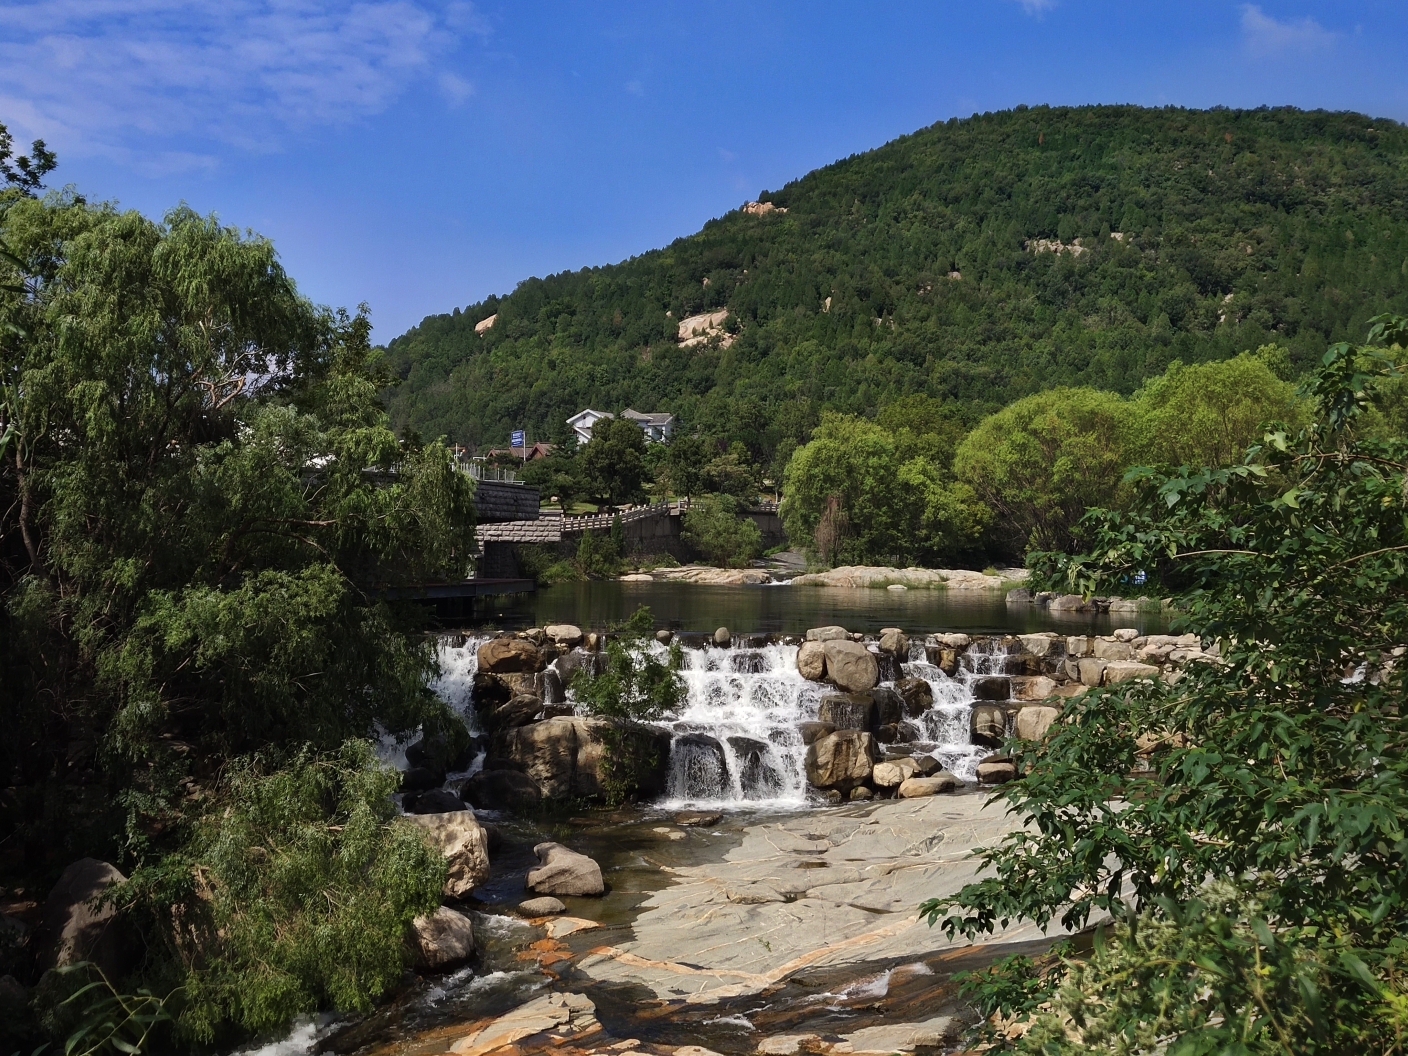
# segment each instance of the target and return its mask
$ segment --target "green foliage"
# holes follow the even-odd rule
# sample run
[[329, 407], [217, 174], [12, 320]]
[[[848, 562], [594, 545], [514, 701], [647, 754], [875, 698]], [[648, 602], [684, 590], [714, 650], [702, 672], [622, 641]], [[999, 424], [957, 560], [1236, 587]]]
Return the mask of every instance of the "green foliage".
[[64, 1038], [64, 1056], [99, 1056], [106, 1053], [139, 1056], [169, 1048], [169, 1027], [174, 1022], [170, 1010], [184, 995], [179, 989], [159, 997], [144, 987], [128, 994], [118, 990], [102, 971], [88, 962], [79, 962], [51, 972], [38, 987], [37, 1002], [47, 1005], [40, 1022], [49, 1035]]
[[1043, 549], [1065, 549], [1072, 544], [1074, 528], [1089, 508], [1115, 502], [1123, 474], [1138, 450], [1137, 412], [1117, 394], [1093, 390], [1060, 388], [1018, 401], [981, 422], [957, 449], [955, 471], [993, 512], [1005, 542], [1018, 553], [1028, 545]]
[[[1347, 113], [1094, 106], [1021, 108], [940, 123], [813, 172], [761, 197], [788, 210], [759, 216], [732, 211], [696, 233], [622, 263], [526, 280], [511, 294], [426, 320], [391, 343], [387, 351], [404, 385], [391, 396], [393, 422], [467, 443], [492, 443], [523, 423], [545, 436], [586, 405], [667, 410], [715, 444], [743, 443], [766, 466], [785, 442], [804, 443], [823, 409], [868, 416], [908, 395], [920, 394], [986, 411], [1047, 388], [1080, 385], [1129, 394], [1176, 359], [1188, 364], [1219, 360], [1274, 341], [1288, 349], [1296, 375], [1311, 366], [1326, 344], [1358, 335], [1370, 314], [1408, 308], [1402, 270], [1408, 251], [1408, 131], [1393, 121]], [[678, 322], [691, 314], [724, 309], [739, 323], [732, 346], [679, 346]], [[1080, 238], [1082, 252], [1036, 252], [1034, 240]], [[496, 325], [477, 336], [473, 325], [497, 312]]]
[[1134, 398], [1142, 418], [1144, 457], [1176, 465], [1221, 466], [1238, 462], [1246, 448], [1261, 438], [1265, 426], [1280, 422], [1293, 430], [1303, 427], [1309, 420], [1309, 407], [1297, 397], [1294, 385], [1277, 377], [1273, 365], [1285, 362], [1283, 350], [1271, 345], [1252, 353], [1245, 353], [1226, 361], [1186, 366], [1176, 360], [1162, 376], [1148, 380]]
[[296, 1015], [324, 1008], [362, 1012], [399, 980], [405, 965], [405, 937], [411, 920], [438, 907], [447, 866], [414, 827], [395, 821], [391, 798], [400, 775], [377, 762], [367, 742], [349, 741], [334, 755], [301, 750], [277, 766], [257, 756], [233, 764], [184, 849], [155, 865], [141, 868], [110, 897], [129, 902], [150, 921], [147, 933], [162, 940], [147, 971], [184, 988], [176, 1023], [183, 1036], [206, 1043], [235, 1031], [253, 1034], [281, 1029]]
[[[922, 910], [951, 933], [974, 935], [1018, 917], [1079, 928], [1095, 914], [1111, 912], [1120, 922], [1106, 951], [1071, 973], [1060, 1001], [1015, 1048], [1027, 1052], [1402, 1052], [1408, 993], [1402, 974], [1407, 917], [1408, 721], [1401, 650], [1408, 637], [1408, 515], [1404, 502], [1408, 441], [1365, 438], [1355, 432], [1379, 385], [1400, 370], [1382, 345], [1402, 343], [1405, 321], [1381, 318], [1370, 333], [1371, 347], [1332, 346], [1306, 388], [1317, 417], [1302, 431], [1272, 430], [1234, 466], [1132, 474], [1138, 493], [1128, 512], [1093, 511], [1080, 529], [1085, 553], [1032, 555], [1036, 583], [1066, 592], [1113, 592], [1137, 572], [1177, 601], [1187, 628], [1220, 645], [1217, 661], [1191, 665], [1179, 682], [1138, 681], [1071, 700], [1048, 742], [1021, 746], [1017, 758], [1026, 775], [1001, 793], [1027, 825], [980, 855], [985, 878]], [[1162, 750], [1139, 754], [1140, 734], [1159, 734]]]
[[593, 428], [591, 441], [581, 449], [576, 458], [578, 473], [583, 493], [600, 503], [614, 506], [636, 501], [644, 497], [646, 443], [642, 430], [626, 418], [600, 420]]
[[681, 537], [686, 544], [704, 556], [707, 561], [725, 567], [744, 567], [761, 552], [762, 533], [752, 519], [740, 514], [738, 501], [729, 495], [709, 495], [693, 501], [683, 517]]
[[619, 573], [621, 565], [621, 555], [615, 543], [609, 535], [604, 536], [597, 532], [583, 531], [574, 563], [575, 568], [580, 577], [594, 578], [611, 577]]
[[595, 675], [579, 674], [573, 681], [575, 701], [587, 714], [607, 720], [601, 731], [606, 750], [603, 761], [603, 781], [609, 804], [616, 805], [628, 798], [638, 787], [640, 776], [657, 764], [655, 742], [640, 729], [640, 724], [657, 721], [677, 710], [687, 691], [679, 672], [682, 665], [682, 651], [678, 642], [671, 643], [661, 660], [649, 636], [654, 626], [650, 608], [642, 606], [606, 640], [604, 671]]

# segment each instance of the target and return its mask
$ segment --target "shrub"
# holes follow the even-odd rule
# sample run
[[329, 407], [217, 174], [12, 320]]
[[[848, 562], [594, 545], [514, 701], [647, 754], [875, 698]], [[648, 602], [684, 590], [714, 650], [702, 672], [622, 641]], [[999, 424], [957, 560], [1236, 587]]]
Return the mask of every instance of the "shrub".
[[735, 498], [725, 495], [710, 495], [694, 501], [684, 515], [682, 530], [683, 541], [711, 562], [726, 567], [743, 567], [761, 552], [762, 535], [753, 519], [739, 514], [739, 503]]

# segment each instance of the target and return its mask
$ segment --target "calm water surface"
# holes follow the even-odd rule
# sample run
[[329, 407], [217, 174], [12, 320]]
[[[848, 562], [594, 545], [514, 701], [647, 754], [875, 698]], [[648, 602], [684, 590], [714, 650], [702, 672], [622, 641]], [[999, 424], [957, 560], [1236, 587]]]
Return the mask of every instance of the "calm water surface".
[[1166, 632], [1171, 618], [1163, 612], [1114, 616], [1054, 614], [1027, 604], [1007, 606], [1003, 594], [936, 590], [889, 591], [884, 589], [778, 585], [754, 586], [713, 586], [664, 582], [640, 583], [594, 581], [541, 588], [533, 594], [483, 600], [472, 624], [511, 630], [562, 622], [600, 629], [624, 620], [643, 604], [651, 609], [657, 625], [680, 631], [711, 632], [722, 625], [740, 633], [802, 633], [812, 627], [837, 624], [858, 632], [874, 632], [893, 625], [913, 634], [956, 630], [969, 633], [1027, 633], [1046, 629], [1072, 633], [1106, 633], [1118, 627], [1134, 627], [1145, 633]]

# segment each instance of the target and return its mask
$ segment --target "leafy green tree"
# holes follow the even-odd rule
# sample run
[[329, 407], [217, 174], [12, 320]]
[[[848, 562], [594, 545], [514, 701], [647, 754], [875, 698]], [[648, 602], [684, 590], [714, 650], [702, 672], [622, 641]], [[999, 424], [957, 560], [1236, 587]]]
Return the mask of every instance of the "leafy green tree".
[[603, 504], [615, 506], [644, 498], [646, 440], [641, 429], [628, 420], [619, 418], [599, 421], [593, 428], [591, 441], [576, 455], [585, 492]]
[[1112, 504], [1119, 491], [1121, 479], [1139, 447], [1138, 418], [1130, 405], [1116, 394], [1088, 389], [1057, 389], [1018, 401], [982, 421], [963, 442], [955, 454], [954, 471], [993, 512], [995, 526], [1004, 542], [1019, 553], [1029, 545], [1039, 549], [1066, 549], [1073, 544], [1075, 527], [1090, 507]]
[[704, 490], [714, 493], [726, 495], [745, 502], [755, 502], [758, 494], [760, 475], [758, 467], [753, 463], [747, 449], [741, 442], [735, 441], [726, 452], [711, 459], [703, 469], [702, 480]]
[[738, 500], [726, 495], [703, 496], [693, 501], [683, 517], [681, 536], [684, 542], [711, 562], [724, 567], [744, 567], [762, 552], [762, 538], [760, 530], [752, 519], [740, 514]]
[[585, 493], [581, 479], [581, 471], [576, 455], [576, 444], [557, 447], [544, 458], [528, 462], [520, 470], [521, 477], [526, 483], [539, 489], [540, 494], [545, 500], [555, 497], [564, 513], [570, 504]]
[[674, 435], [668, 446], [665, 469], [669, 487], [678, 497], [690, 498], [704, 491], [704, 468], [709, 460], [708, 444], [698, 435]]
[[1191, 665], [1179, 682], [1135, 681], [1070, 701], [1047, 742], [1015, 746], [1024, 777], [1001, 792], [1026, 826], [979, 855], [986, 877], [923, 911], [953, 934], [976, 935], [1017, 917], [1079, 928], [1101, 912], [1117, 919], [1092, 958], [1049, 975], [1041, 1004], [1022, 996], [1031, 981], [1007, 988], [1031, 1030], [1007, 1048], [1028, 1053], [1328, 1053], [1404, 1051], [1408, 991], [1402, 969], [1407, 929], [1408, 722], [1403, 648], [1408, 639], [1408, 522], [1404, 506], [1408, 439], [1361, 439], [1355, 429], [1384, 379], [1401, 371], [1383, 345], [1403, 345], [1408, 321], [1385, 317], [1370, 330], [1369, 347], [1332, 346], [1306, 389], [1318, 412], [1306, 429], [1270, 432], [1235, 465], [1137, 474], [1138, 500], [1127, 513], [1093, 510], [1083, 528], [1086, 553], [1032, 555], [1038, 583], [1083, 594], [1113, 589], [1138, 572], [1178, 601], [1186, 628], [1220, 648], [1214, 661]]
[[1308, 423], [1309, 407], [1297, 397], [1294, 385], [1277, 377], [1263, 355], [1244, 353], [1227, 361], [1187, 366], [1176, 360], [1162, 376], [1148, 380], [1134, 398], [1135, 409], [1143, 418], [1142, 457], [1178, 465], [1227, 465], [1239, 460], [1246, 448], [1260, 438], [1266, 426], [1280, 422], [1295, 430]]
[[606, 747], [602, 774], [609, 804], [616, 805], [638, 790], [642, 775], [653, 769], [658, 762], [656, 740], [640, 727], [642, 723], [655, 722], [678, 710], [687, 690], [679, 673], [684, 659], [679, 641], [672, 642], [661, 659], [650, 636], [654, 626], [650, 608], [642, 606], [606, 640], [604, 670], [594, 675], [578, 675], [573, 681], [574, 696], [579, 706], [590, 715], [607, 721], [601, 733]]

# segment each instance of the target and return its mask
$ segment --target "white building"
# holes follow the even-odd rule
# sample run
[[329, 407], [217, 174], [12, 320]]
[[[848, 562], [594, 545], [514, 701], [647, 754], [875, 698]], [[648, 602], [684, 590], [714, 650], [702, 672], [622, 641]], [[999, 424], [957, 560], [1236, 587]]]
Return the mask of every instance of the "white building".
[[604, 419], [613, 419], [614, 415], [607, 412], [600, 412], [589, 408], [578, 413], [567, 420], [567, 424], [573, 429], [579, 443], [584, 444], [590, 442], [592, 435], [592, 430], [596, 423]]
[[[641, 413], [628, 408], [620, 416], [630, 421], [642, 430], [648, 442], [667, 442], [672, 435], [676, 416], [666, 413]], [[600, 420], [616, 418], [612, 413], [593, 410], [589, 408], [578, 413], [566, 421], [572, 428], [580, 444], [590, 443], [593, 428]]]

